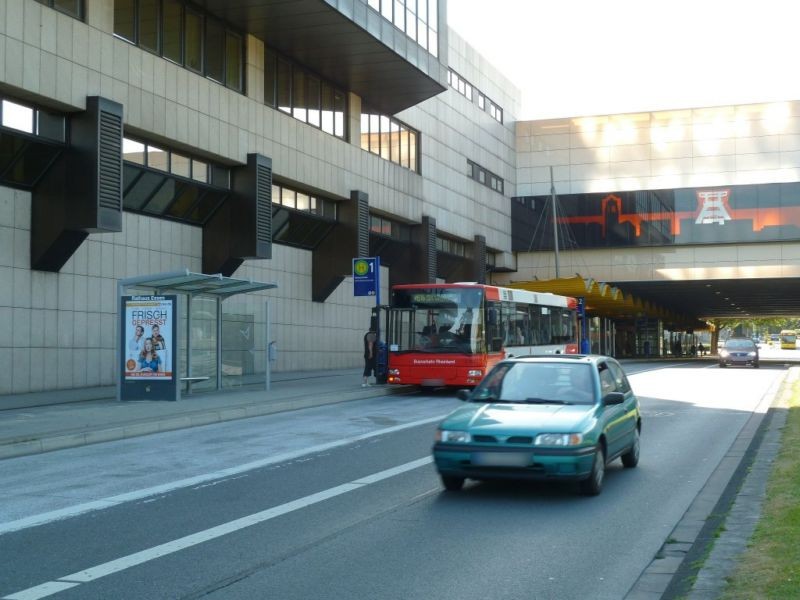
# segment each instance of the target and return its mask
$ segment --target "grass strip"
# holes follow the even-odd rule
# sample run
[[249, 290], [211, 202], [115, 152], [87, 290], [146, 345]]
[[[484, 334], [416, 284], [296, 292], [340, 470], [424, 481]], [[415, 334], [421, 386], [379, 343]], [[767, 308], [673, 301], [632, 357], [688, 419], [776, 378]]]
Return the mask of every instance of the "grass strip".
[[775, 459], [768, 483], [761, 516], [746, 550], [740, 558], [734, 571], [727, 579], [727, 584], [721, 598], [725, 600], [776, 599], [800, 598], [800, 500], [800, 406], [800, 380], [794, 380], [787, 393], [783, 393], [774, 406], [778, 410], [788, 410], [787, 420], [781, 438], [780, 449]]

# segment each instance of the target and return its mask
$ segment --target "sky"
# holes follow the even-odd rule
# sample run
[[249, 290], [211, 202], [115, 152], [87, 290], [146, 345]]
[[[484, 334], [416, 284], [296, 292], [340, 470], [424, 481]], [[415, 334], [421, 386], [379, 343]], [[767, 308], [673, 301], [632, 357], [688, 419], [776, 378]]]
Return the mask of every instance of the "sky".
[[516, 119], [525, 120], [741, 104], [800, 99], [800, 0], [448, 0], [448, 24], [522, 90], [522, 107]]

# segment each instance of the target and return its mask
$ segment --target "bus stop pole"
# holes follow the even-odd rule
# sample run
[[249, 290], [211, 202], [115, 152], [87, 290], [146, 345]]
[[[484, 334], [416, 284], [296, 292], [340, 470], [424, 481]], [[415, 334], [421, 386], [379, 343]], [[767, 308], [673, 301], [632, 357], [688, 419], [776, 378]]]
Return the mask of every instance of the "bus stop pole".
[[[187, 302], [186, 301], [187, 308], [186, 331], [186, 378], [192, 378], [192, 370], [191, 361], [192, 357], [191, 346], [192, 339], [191, 338], [192, 312], [192, 294], [188, 293], [186, 296]], [[187, 395], [191, 390], [191, 382], [190, 379], [187, 383]]]
[[222, 386], [222, 313], [222, 299], [218, 295], [216, 299], [217, 301], [216, 312], [217, 319], [216, 336], [217, 340], [216, 349], [216, 377], [217, 381], [216, 390], [221, 392]]
[[269, 300], [265, 300], [265, 342], [264, 340], [265, 348], [265, 385], [266, 391], [270, 391], [271, 387], [271, 372], [270, 349], [270, 304]]

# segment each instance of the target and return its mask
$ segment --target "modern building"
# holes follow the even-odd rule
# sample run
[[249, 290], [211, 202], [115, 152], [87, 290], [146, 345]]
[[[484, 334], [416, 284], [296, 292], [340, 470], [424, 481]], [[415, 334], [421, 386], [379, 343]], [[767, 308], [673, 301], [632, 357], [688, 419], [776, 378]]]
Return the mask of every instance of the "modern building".
[[[554, 188], [565, 211], [557, 221], [572, 237], [569, 270], [649, 296], [669, 295], [659, 283], [688, 279], [705, 295], [712, 280], [728, 286], [744, 277], [769, 277], [772, 286], [795, 282], [800, 272], [796, 186], [800, 180], [800, 106], [795, 103], [518, 123], [519, 90], [447, 26], [447, 0], [205, 0], [0, 0], [0, 362], [0, 404], [59, 401], [75, 389], [82, 395], [106, 395], [118, 379], [120, 281], [128, 293], [179, 293], [179, 375], [202, 376], [195, 389], [237, 386], [265, 376], [269, 342], [275, 342], [274, 371], [357, 367], [375, 298], [353, 297], [352, 259], [376, 255], [381, 261], [381, 297], [396, 283], [446, 281], [520, 282], [553, 277], [551, 240], [535, 227]], [[752, 233], [731, 221], [752, 220]]]
[[[649, 304], [616, 319], [612, 330], [608, 323], [597, 323], [594, 339], [605, 342], [592, 348], [613, 353], [642, 354], [646, 340], [653, 352], [666, 353], [664, 327], [681, 334], [692, 327], [686, 317], [710, 320], [721, 317], [792, 316], [800, 314], [797, 293], [800, 275], [800, 101], [768, 103], [549, 120], [517, 124], [517, 192], [512, 211], [512, 248], [517, 259], [516, 272], [501, 276], [508, 281], [547, 280], [556, 277], [553, 255], [555, 231], [560, 231], [560, 278], [577, 273], [605, 282]], [[655, 316], [655, 306], [669, 306], [680, 318], [671, 320]], [[558, 229], [552, 229], [552, 191], [558, 195]], [[551, 288], [577, 295], [582, 290], [553, 284]], [[611, 331], [618, 338], [607, 343]]]
[[[520, 92], [446, 27], [446, 0], [315, 0], [194, 3], [182, 0], [14, 0], [0, 2], [0, 328], [0, 358], [9, 366], [0, 376], [0, 396], [36, 393], [47, 401], [61, 397], [46, 392], [73, 389], [103, 394], [117, 381], [118, 282], [150, 279], [153, 285], [126, 290], [134, 294], [170, 290], [160, 275], [184, 272], [218, 274], [232, 279], [277, 284], [275, 289], [227, 297], [218, 319], [215, 296], [180, 294], [182, 346], [191, 335], [191, 374], [210, 377], [195, 388], [236, 385], [266, 371], [266, 342], [276, 341], [275, 370], [328, 369], [361, 365], [363, 335], [376, 299], [353, 297], [352, 258], [380, 256], [384, 299], [390, 284], [417, 281], [486, 279], [487, 266], [511, 264], [510, 199], [516, 192], [515, 118]], [[217, 382], [214, 351], [221, 344], [221, 379]], [[184, 330], [189, 297], [192, 326]], [[178, 374], [189, 373], [184, 359]]]

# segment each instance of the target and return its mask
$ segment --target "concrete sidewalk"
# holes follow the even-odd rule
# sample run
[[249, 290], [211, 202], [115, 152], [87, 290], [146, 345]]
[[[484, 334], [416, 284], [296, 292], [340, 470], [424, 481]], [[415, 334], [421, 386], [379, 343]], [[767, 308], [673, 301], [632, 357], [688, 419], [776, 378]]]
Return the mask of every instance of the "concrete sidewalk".
[[274, 373], [270, 390], [212, 392], [183, 395], [179, 401], [149, 401], [121, 402], [111, 399], [89, 400], [81, 402], [5, 410], [0, 410], [0, 459], [8, 458], [179, 429], [309, 407], [393, 394], [406, 394], [416, 392], [416, 387], [379, 385], [361, 388], [361, 368], [348, 370]]

